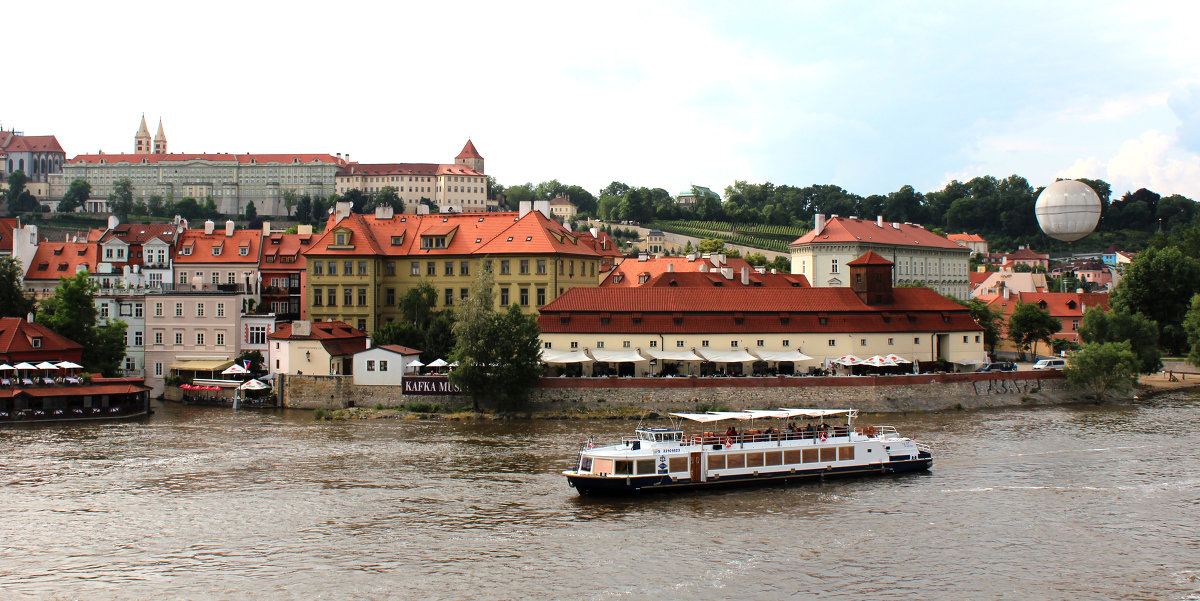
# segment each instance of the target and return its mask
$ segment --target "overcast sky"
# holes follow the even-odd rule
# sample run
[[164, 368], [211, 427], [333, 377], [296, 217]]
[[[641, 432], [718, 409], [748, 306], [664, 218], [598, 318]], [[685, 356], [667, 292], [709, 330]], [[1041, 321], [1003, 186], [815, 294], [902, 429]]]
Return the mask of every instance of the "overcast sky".
[[129, 152], [143, 112], [153, 133], [161, 116], [173, 152], [341, 152], [360, 162], [451, 162], [470, 135], [486, 162], [486, 171], [505, 185], [556, 179], [597, 191], [611, 180], [678, 191], [694, 183], [721, 191], [735, 180], [795, 185], [834, 183], [858, 194], [887, 193], [907, 184], [928, 192], [953, 179], [1021, 174], [1037, 187], [1064, 176], [1099, 177], [1112, 183], [1116, 194], [1141, 187], [1200, 198], [1200, 37], [1193, 34], [1200, 15], [1192, 3], [947, 2], [713, 3], [686, 2], [520, 3], [124, 2], [20, 2], [4, 8], [7, 71], [0, 124], [32, 134], [55, 134], [68, 154]]

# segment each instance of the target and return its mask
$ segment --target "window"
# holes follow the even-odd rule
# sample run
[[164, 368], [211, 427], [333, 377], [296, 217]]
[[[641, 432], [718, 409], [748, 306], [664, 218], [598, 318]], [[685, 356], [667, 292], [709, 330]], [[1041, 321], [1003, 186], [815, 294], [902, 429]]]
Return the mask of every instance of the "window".
[[684, 346], [684, 341], [682, 340], [677, 340], [676, 343], [676, 347], [679, 348], [683, 348]]
[[203, 318], [205, 315], [205, 303], [198, 303], [196, 306], [196, 317]]
[[968, 343], [969, 341], [969, 337], [968, 335], [964, 335], [963, 338], [963, 343]]
[[143, 317], [143, 305], [140, 303], [134, 303], [134, 316], [139, 318]]
[[205, 337], [203, 332], [196, 332], [196, 346], [203, 346], [205, 343]]
[[176, 302], [175, 305], [175, 317], [183, 317], [183, 304]]
[[912, 342], [916, 345], [919, 345], [921, 341], [919, 337], [914, 337], [914, 342]]
[[183, 332], [174, 332], [174, 345], [183, 345]]
[[604, 347], [604, 341], [597, 341], [595, 347], [595, 348], [599, 349], [603, 349]]
[[343, 306], [349, 307], [353, 305], [353, 289], [349, 288], [343, 288]]
[[701, 346], [704, 348], [708, 348], [709, 346], [709, 340], [702, 340]]
[[467, 288], [460, 288], [460, 299], [466, 300], [468, 298], [469, 294], [469, 289]]
[[179, 274], [179, 284], [186, 284], [188, 281], [188, 276], [187, 272], [182, 272], [182, 270]]
[[860, 340], [860, 346], [861, 346], [865, 347], [867, 343], [867, 339], [863, 338], [861, 339]]
[[393, 261], [385, 263], [385, 275], [391, 276], [396, 274], [396, 263]]
[[315, 261], [313, 264], [313, 275], [323, 275], [323, 262], [319, 261]]
[[448, 261], [444, 263], [444, 276], [454, 276], [454, 261]]
[[790, 340], [788, 339], [784, 339], [786, 340], [782, 340], [782, 347], [786, 348], [790, 347]]
[[981, 341], [981, 337], [980, 335], [976, 335], [975, 338], [975, 343], [980, 343]]
[[521, 275], [525, 275], [529, 274], [529, 259], [520, 259], [519, 272]]
[[545, 275], [547, 272], [547, 263], [545, 259], [537, 259], [537, 275]]
[[529, 302], [529, 288], [519, 288], [519, 302], [521, 306], [528, 306]]
[[1079, 320], [1073, 320], [1072, 323], [1072, 330], [1076, 332], [1079, 328]]
[[552, 343], [550, 342], [544, 342], [543, 345], [545, 349], [551, 349], [552, 347]]
[[357, 329], [361, 331], [365, 331], [367, 327], [366, 323], [366, 319], [358, 319], [357, 322]]
[[134, 331], [134, 341], [133, 346], [143, 346], [143, 332], [139, 331]]
[[509, 299], [510, 301], [509, 288], [501, 288], [500, 293], [500, 304], [502, 307], [506, 307], [510, 304]]
[[537, 305], [541, 306], [546, 304], [546, 289], [542, 288], [538, 288], [536, 292], [537, 296]]
[[314, 306], [323, 306], [323, 296], [322, 289], [316, 288], [318, 289], [314, 289], [313, 302]]
[[328, 264], [328, 274], [332, 276], [337, 275], [338, 269], [338, 265], [336, 261], [330, 261]]
[[459, 267], [459, 274], [462, 276], [468, 276], [470, 271], [469, 266], [469, 262], [465, 261], [461, 261]]
[[[343, 265], [343, 275], [349, 276], [354, 274], [354, 261], [345, 261]], [[364, 264], [364, 270], [365, 268], [365, 262]]]
[[500, 273], [505, 275], [510, 274], [510, 260], [500, 260]]
[[450, 288], [444, 288], [444, 305], [448, 307], [453, 305], [454, 295], [454, 289]]
[[358, 306], [367, 306], [367, 288], [359, 288], [357, 298], [358, 302]]
[[386, 360], [380, 360], [379, 363], [379, 370], [380, 372], [384, 372], [388, 371], [388, 361]]
[[366, 363], [366, 371], [375, 371], [375, 361], [373, 360], [367, 360]]
[[836, 346], [836, 340], [834, 339], [828, 339], [828, 346], [832, 347]]
[[390, 307], [396, 305], [396, 290], [393, 288], [385, 288], [385, 305]]
[[243, 246], [239, 247], [239, 255], [242, 256], [248, 256], [249, 252], [249, 247], [247, 246]]
[[888, 340], [887, 344], [890, 346], [894, 345], [894, 338], [888, 338]]
[[738, 348], [739, 346], [739, 341], [734, 340], [736, 341], [731, 341], [731, 348]]
[[248, 334], [248, 344], [255, 345], [266, 345], [267, 326], [263, 325], [253, 325], [249, 327]]
[[157, 376], [162, 376], [162, 363], [158, 362], [157, 361], [154, 365], [154, 375]]
[[578, 341], [571, 341], [570, 344], [570, 348], [573, 349], [577, 349], [578, 347]]
[[215, 341], [217, 346], [224, 346], [225, 342], [224, 341], [224, 332], [217, 332], [215, 335]]
[[834, 274], [838, 273], [838, 260], [836, 259], [832, 259], [831, 262], [831, 273], [835, 273]]
[[230, 284], [235, 284], [237, 280], [236, 279], [236, 274], [233, 272], [228, 272], [227, 275], [227, 283]]
[[761, 348], [765, 346], [765, 340], [761, 339], [757, 339], [759, 340], [756, 340], [756, 346]]
[[420, 276], [420, 263], [416, 261], [412, 261], [410, 265], [410, 274], [414, 276]]
[[219, 284], [220, 279], [219, 278], [219, 273], [214, 271], [211, 275], [211, 282], [214, 286], [215, 285]]
[[358, 261], [358, 275], [367, 275], [368, 272], [367, 263], [366, 261]]
[[99, 313], [101, 318], [108, 318], [110, 314], [110, 309], [108, 303], [104, 303], [100, 305], [100, 309]]
[[159, 345], [163, 344], [163, 332], [154, 332], [154, 344]]
[[159, 302], [155, 302], [155, 317], [163, 317], [163, 303]]
[[217, 303], [216, 308], [216, 316], [220, 318], [225, 316], [225, 303]]

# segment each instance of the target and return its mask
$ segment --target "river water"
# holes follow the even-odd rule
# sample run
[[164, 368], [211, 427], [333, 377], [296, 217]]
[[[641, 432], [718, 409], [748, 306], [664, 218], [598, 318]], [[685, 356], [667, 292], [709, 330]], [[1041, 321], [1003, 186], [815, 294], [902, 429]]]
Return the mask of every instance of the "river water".
[[625, 499], [579, 498], [560, 475], [588, 433], [613, 441], [633, 430], [632, 421], [474, 423], [386, 420], [318, 424], [309, 412], [262, 412], [166, 405], [141, 422], [0, 428], [0, 599], [1081, 599], [1200, 599], [1200, 396], [1179, 394], [1134, 404], [863, 417], [862, 425], [890, 424], [935, 446], [935, 469], [925, 474]]

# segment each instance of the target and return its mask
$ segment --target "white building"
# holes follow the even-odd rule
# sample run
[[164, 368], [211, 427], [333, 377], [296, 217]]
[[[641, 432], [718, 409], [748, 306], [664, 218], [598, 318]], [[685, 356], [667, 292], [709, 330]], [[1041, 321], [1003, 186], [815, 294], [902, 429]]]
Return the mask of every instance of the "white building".
[[359, 352], [354, 355], [353, 381], [357, 385], [385, 385], [400, 386], [403, 374], [408, 364], [419, 358], [421, 351], [398, 345], [384, 345]]

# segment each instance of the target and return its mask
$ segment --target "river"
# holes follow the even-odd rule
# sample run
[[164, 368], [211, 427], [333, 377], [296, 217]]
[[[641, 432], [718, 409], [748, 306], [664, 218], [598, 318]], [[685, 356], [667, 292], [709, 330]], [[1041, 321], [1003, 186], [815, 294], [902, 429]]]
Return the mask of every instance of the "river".
[[259, 412], [156, 404], [156, 415], [138, 422], [0, 427], [0, 599], [1023, 599], [1200, 599], [1200, 395], [1183, 393], [1132, 404], [863, 417], [861, 424], [890, 424], [935, 446], [935, 469], [925, 474], [625, 499], [579, 498], [560, 474], [588, 433], [611, 441], [631, 432], [635, 423], [546, 421], [483, 423], [389, 420], [319, 423], [306, 411]]

